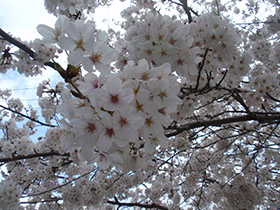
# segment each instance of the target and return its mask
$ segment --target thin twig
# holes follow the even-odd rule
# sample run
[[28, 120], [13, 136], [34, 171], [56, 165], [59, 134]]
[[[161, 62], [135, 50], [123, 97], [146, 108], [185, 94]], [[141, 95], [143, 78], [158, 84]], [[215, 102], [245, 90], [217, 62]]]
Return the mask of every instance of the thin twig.
[[217, 9], [217, 15], [220, 16], [220, 13], [219, 4], [218, 0], [215, 0], [216, 5]]
[[120, 206], [135, 207], [139, 207], [149, 209], [155, 208], [163, 210], [168, 210], [168, 208], [154, 203], [150, 204], [144, 204], [138, 203], [134, 202], [136, 203], [131, 202], [133, 203], [126, 202], [128, 203], [124, 202], [122, 203], [118, 201], [116, 197], [115, 196], [115, 201], [112, 201], [108, 200], [107, 203], [114, 205], [118, 205], [120, 208]]
[[98, 169], [98, 167], [95, 167], [94, 169], [82, 175], [67, 182], [63, 184], [57, 186], [53, 188], [46, 190], [42, 192], [31, 194], [30, 194], [26, 196], [23, 197], [26, 197], [37, 196], [50, 192], [65, 186], [73, 182], [78, 180], [79, 179], [88, 175], [93, 172], [94, 172], [94, 176], [97, 173]]
[[33, 51], [24, 44], [23, 44], [17, 40], [12, 37], [0, 28], [0, 36], [2, 36], [2, 38], [12, 44], [13, 44], [24, 51], [25, 52], [30, 55], [30, 57], [34, 58], [35, 60], [36, 55], [34, 51]]
[[199, 83], [201, 75], [202, 70], [204, 66], [208, 51], [210, 50], [207, 48], [203, 56], [203, 60], [198, 64], [199, 70], [198, 74], [197, 79], [195, 90], [197, 90], [199, 86]]
[[13, 157], [5, 158], [0, 158], [0, 162], [2, 163], [6, 163], [14, 161], [30, 159], [35, 158], [41, 157], [46, 158], [44, 157], [59, 156], [64, 156], [69, 157], [70, 155], [66, 153], [65, 154], [61, 154], [57, 152], [49, 152], [45, 153], [38, 153], [27, 155], [17, 155]]
[[63, 198], [50, 198], [52, 199], [47, 199], [39, 201], [25, 201], [19, 202], [22, 204], [34, 204], [43, 203], [56, 202], [60, 200], [63, 200]]
[[188, 8], [187, 0], [180, 0], [181, 4], [182, 4], [183, 8], [186, 13], [188, 17], [188, 22], [191, 23], [192, 22], [192, 18], [189, 7]]
[[[0, 36], [2, 36], [2, 38], [10, 43], [15, 45], [16, 46], [20, 49], [27, 53], [29, 56], [35, 60], [36, 60], [37, 55], [36, 54], [36, 53], [27, 46], [14, 38], [0, 28]], [[56, 70], [54, 63], [53, 63], [49, 61], [50, 62], [45, 62], [44, 65], [52, 68]]]
[[206, 121], [190, 123], [181, 126], [176, 128], [174, 132], [169, 133], [164, 136], [168, 137], [175, 136], [185, 131], [201, 127], [217, 126], [221, 126], [227, 124], [240, 122], [253, 121], [257, 121], [260, 123], [268, 123], [266, 122], [275, 123], [280, 123], [280, 113], [271, 114], [263, 113], [251, 113], [249, 114], [232, 117], [221, 119]]
[[30, 120], [44, 126], [51, 127], [57, 127], [57, 126], [45, 123], [33, 118], [26, 115], [22, 113], [16, 111], [8, 107], [6, 107], [2, 105], [0, 105], [0, 107], [4, 109], [14, 113]]

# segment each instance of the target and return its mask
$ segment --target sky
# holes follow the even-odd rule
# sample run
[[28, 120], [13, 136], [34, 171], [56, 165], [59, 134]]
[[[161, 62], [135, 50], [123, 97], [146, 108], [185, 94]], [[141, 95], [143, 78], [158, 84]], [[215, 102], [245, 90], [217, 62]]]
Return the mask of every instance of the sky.
[[[44, 0], [0, 0], [0, 28], [6, 32], [12, 34], [14, 38], [19, 38], [24, 41], [29, 41], [41, 37], [36, 28], [40, 24], [44, 24], [53, 27], [57, 18], [47, 12], [44, 6]], [[26, 77], [17, 73], [16, 71], [10, 70], [5, 74], [0, 74], [0, 89], [12, 89], [12, 97], [21, 99], [21, 100], [25, 106], [32, 105], [33, 108], [39, 110], [38, 99], [36, 92], [37, 87], [40, 82], [50, 78], [53, 88], [58, 81], [62, 81], [57, 72], [49, 68], [46, 68], [41, 76], [31, 77]], [[122, 3], [116, 0], [110, 8], [105, 7], [98, 10], [95, 15], [95, 21], [100, 25], [99, 29], [107, 30], [109, 25], [114, 21], [120, 19], [120, 12], [126, 3]], [[2, 101], [0, 100], [0, 104], [5, 105], [7, 104]], [[41, 131], [42, 136], [44, 131]]]
[[[8, 32], [15, 37], [20, 37], [21, 40], [28, 41], [32, 40], [36, 38], [40, 38], [40, 36], [36, 29], [38, 24], [44, 24], [52, 26], [54, 25], [56, 18], [52, 15], [47, 13], [47, 12], [44, 8], [44, 0], [9, 0], [7, 1], [1, 0], [0, 15], [0, 28], [6, 32]], [[33, 76], [28, 78], [12, 70], [9, 70], [7, 74], [0, 74], [0, 88], [4, 89], [8, 88], [13, 90], [13, 96], [22, 99], [25, 105], [30, 104], [36, 104], [36, 89], [38, 82], [49, 78], [56, 77], [56, 72], [49, 70], [43, 72], [45, 73], [41, 76], [37, 76], [35, 80]]]
[[[20, 37], [21, 40], [28, 41], [33, 40], [36, 38], [40, 38], [40, 34], [38, 33], [36, 28], [38, 24], [45, 24], [51, 26], [53, 26], [57, 18], [47, 12], [44, 7], [44, 0], [1, 0], [0, 13], [0, 28], [6, 32], [8, 32], [15, 37]], [[39, 82], [49, 78], [56, 80], [58, 79], [57, 72], [47, 68], [41, 76], [33, 77], [26, 77], [17, 73], [16, 71], [10, 70], [5, 74], [0, 74], [0, 89], [12, 89], [12, 97], [21, 99], [25, 106], [31, 105], [38, 110], [39, 106], [37, 102], [38, 98], [36, 94], [36, 90]], [[45, 129], [42, 127], [37, 127], [38, 133], [32, 138], [35, 139], [40, 136], [44, 135]], [[2, 101], [0, 100], [0, 104], [7, 105]]]
[[41, 24], [53, 25], [55, 21], [55, 17], [47, 12], [44, 7], [44, 0], [11, 0], [5, 1], [1, 0], [0, 17], [0, 26], [7, 31], [11, 32], [14, 36], [21, 37], [22, 40], [29, 40], [34, 38], [32, 37], [40, 37], [36, 29], [37, 25], [43, 23]]
[[[15, 37], [20, 37], [20, 39], [26, 41], [33, 40], [41, 37], [36, 28], [40, 24], [44, 24], [53, 27], [57, 18], [49, 13], [45, 10], [44, 4], [44, 0], [0, 0], [1, 4], [0, 9], [0, 28], [7, 32], [11, 33]], [[47, 69], [42, 76], [32, 77], [27, 78], [10, 69], [7, 74], [0, 74], [0, 88], [3, 89], [8, 88], [13, 90], [13, 96], [20, 98], [25, 105], [30, 104], [37, 106], [36, 101], [36, 88], [40, 81], [50, 78], [53, 84], [55, 84], [54, 80], [60, 80], [58, 73], [51, 69]], [[115, 20], [120, 19], [120, 14], [121, 8], [127, 3], [122, 3], [118, 1], [115, 1], [110, 8], [104, 8], [97, 10], [95, 21], [99, 23], [100, 28], [104, 30], [108, 29], [108, 25]]]

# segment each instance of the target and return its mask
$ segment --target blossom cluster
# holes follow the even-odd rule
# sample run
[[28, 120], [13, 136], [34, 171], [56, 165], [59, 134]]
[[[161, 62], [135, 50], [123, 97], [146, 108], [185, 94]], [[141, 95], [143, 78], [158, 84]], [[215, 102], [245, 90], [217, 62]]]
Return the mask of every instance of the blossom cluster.
[[164, 16], [150, 12], [147, 12], [141, 19], [127, 29], [125, 39], [127, 42], [128, 50], [130, 58], [136, 61], [144, 58], [155, 65], [160, 65], [164, 63], [170, 63], [172, 71], [176, 71], [177, 74], [185, 76], [189, 75], [189, 74], [197, 76], [197, 64], [201, 61], [200, 52], [200, 48], [193, 46], [194, 39], [190, 32], [190, 26], [184, 25], [180, 20], [174, 20], [168, 16]]
[[[194, 37], [193, 45], [199, 47], [202, 52], [201, 56], [205, 59], [204, 62], [204, 66], [203, 70], [207, 71], [209, 76], [210, 71], [213, 79], [216, 83], [224, 76], [225, 72], [230, 75], [225, 80], [229, 86], [233, 86], [237, 85], [248, 72], [250, 70], [251, 56], [250, 52], [246, 51], [242, 53], [237, 47], [241, 41], [241, 34], [238, 34], [236, 28], [226, 19], [222, 19], [217, 16], [214, 16], [210, 14], [206, 14], [199, 17], [191, 24], [191, 36]], [[188, 79], [190, 82], [196, 79], [191, 75], [189, 75]], [[197, 70], [195, 75], [199, 74]]]
[[[45, 6], [48, 12], [53, 14], [56, 15], [62, 14], [68, 16], [77, 15], [77, 13], [80, 13], [85, 10], [88, 12], [94, 12], [95, 8], [97, 7], [99, 2], [96, 1], [80, 0], [61, 1], [51, 0], [45, 0]], [[105, 4], [110, 1], [105, 0], [101, 0], [103, 1], [100, 1], [100, 4]]]
[[[77, 81], [80, 90], [88, 100], [83, 99], [73, 98], [70, 93], [63, 91], [62, 96], [63, 103], [58, 107], [58, 111], [66, 118], [63, 123], [68, 132], [64, 139], [65, 144], [70, 152], [77, 148], [80, 158], [89, 162], [99, 162], [100, 166], [106, 168], [112, 162], [120, 165], [129, 166], [132, 158], [135, 159], [135, 164], [137, 164], [137, 158], [141, 158], [140, 147], [144, 148], [143, 154], [146, 153], [152, 155], [157, 147], [167, 148], [168, 143], [167, 139], [164, 135], [164, 126], [168, 126], [171, 121], [170, 114], [176, 111], [176, 107], [182, 102], [177, 96], [179, 91], [179, 84], [175, 76], [171, 75], [170, 65], [164, 64], [158, 67], [151, 67], [146, 60], [140, 60], [138, 63], [130, 62], [124, 67], [124, 70], [115, 75], [103, 76], [98, 77], [94, 74], [90, 73], [86, 74], [83, 79]], [[123, 161], [127, 161], [126, 165]]]
[[252, 183], [247, 181], [243, 176], [237, 176], [232, 183], [222, 190], [225, 196], [226, 197], [230, 207], [234, 209], [240, 208], [243, 209], [254, 209], [255, 205], [262, 199], [261, 197], [261, 193]]
[[[232, 11], [246, 19], [250, 11], [258, 14], [258, 4], [253, 1], [247, 2], [247, 12], [238, 7], [240, 1], [234, 0], [225, 4], [221, 1], [163, 1], [144, 0], [134, 1], [121, 13], [124, 19], [119, 32], [110, 28], [108, 33], [97, 29], [97, 22], [92, 21], [84, 12], [93, 13], [96, 7], [111, 2], [106, 0], [95, 1], [83, 0], [45, 0], [46, 9], [58, 17], [53, 28], [42, 24], [37, 27], [42, 39], [21, 43], [19, 52], [0, 36], [0, 50], [2, 54], [0, 66], [0, 72], [5, 73], [10, 67], [27, 76], [36, 76], [47, 66], [58, 72], [62, 80], [52, 89], [49, 79], [39, 84], [37, 94], [41, 113], [34, 108], [26, 108], [20, 99], [11, 98], [10, 90], [0, 90], [0, 160], [1, 166], [0, 209], [39, 209], [111, 209], [126, 206], [165, 209], [253, 209], [275, 209], [279, 207], [279, 115], [279, 51], [279, 4], [274, 0], [270, 0], [275, 13], [263, 19], [270, 23], [263, 28], [252, 24], [231, 24], [232, 20], [227, 18]], [[38, 126], [49, 127], [44, 134], [37, 132]], [[170, 7], [166, 13], [160, 3]], [[168, 11], [175, 16], [167, 16]]]
[[0, 73], [6, 73], [8, 68], [12, 67], [11, 66], [12, 59], [11, 55], [9, 51], [10, 51], [10, 48], [8, 42], [4, 40], [0, 40], [0, 52], [2, 52], [0, 59]]
[[52, 44], [58, 45], [60, 51], [70, 51], [68, 56], [68, 60], [69, 64], [74, 65], [82, 65], [84, 69], [89, 72], [96, 71], [97, 68], [100, 73], [106, 74], [110, 73], [111, 69], [110, 65], [116, 58], [116, 54], [115, 50], [107, 46], [108, 37], [106, 33], [101, 31], [97, 31], [93, 22], [83, 20], [71, 21], [64, 16], [59, 16], [54, 28], [44, 25], [40, 25], [37, 27], [38, 31], [43, 37], [43, 41]]
[[5, 179], [5, 180], [1, 182], [0, 193], [0, 209], [7, 210], [21, 209], [19, 201], [19, 198], [21, 194], [20, 191], [21, 190], [18, 184], [12, 180], [9, 179]]

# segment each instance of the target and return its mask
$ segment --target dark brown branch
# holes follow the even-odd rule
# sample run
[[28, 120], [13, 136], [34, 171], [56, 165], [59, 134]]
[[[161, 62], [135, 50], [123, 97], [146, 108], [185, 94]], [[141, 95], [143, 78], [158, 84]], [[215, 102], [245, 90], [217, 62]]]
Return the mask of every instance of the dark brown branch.
[[[182, 7], [185, 6], [183, 4], [176, 2], [172, 0], [167, 0], [170, 2]], [[199, 16], [200, 16], [197, 12], [192, 9], [193, 8], [188, 7], [188, 8], [194, 15]]]
[[73, 83], [74, 82], [71, 80], [66, 81], [73, 86], [72, 87], [78, 92], [71, 91], [71, 92], [74, 96], [79, 98], [82, 99], [87, 99], [89, 102], [89, 99], [81, 93], [77, 86]]
[[4, 109], [14, 113], [30, 120], [44, 126], [52, 127], [56, 127], [58, 126], [48, 124], [40, 121], [36, 119], [30, 117], [22, 113], [16, 111], [8, 107], [2, 106], [4, 105], [0, 105], [0, 107]]
[[195, 15], [199, 17], [200, 15], [190, 7], [189, 6], [190, 11]]
[[25, 52], [31, 56], [29, 57], [35, 58], [36, 55], [34, 51], [33, 51], [25, 45], [20, 42], [12, 37], [0, 28], [0, 36], [2, 36], [2, 38], [12, 44], [13, 44], [24, 51]]
[[[50, 67], [58, 72], [66, 82], [71, 84], [75, 89], [77, 92], [77, 94], [76, 95], [83, 99], [86, 98], [77, 88], [73, 82], [72, 83], [71, 78], [73, 78], [73, 76], [68, 74], [69, 72], [64, 70], [59, 64], [54, 62], [48, 61], [49, 62], [45, 62], [44, 65]], [[16, 46], [20, 49], [27, 53], [29, 56], [35, 60], [36, 60], [36, 53], [28, 47], [12, 37], [0, 28], [0, 37], [1, 35], [3, 39]], [[72, 91], [72, 93], [76, 93], [74, 92]], [[40, 124], [42, 124], [41, 122]]]
[[260, 123], [265, 123], [269, 122], [270, 123], [280, 123], [280, 113], [270, 114], [262, 113], [264, 114], [258, 113], [250, 113], [252, 114], [238, 116], [221, 119], [207, 121], [197, 122], [187, 124], [174, 128], [175, 130], [174, 132], [168, 133], [167, 132], [166, 137], [168, 137], [175, 136], [185, 131], [187, 131], [196, 128], [203, 127], [216, 126], [220, 126], [233, 123], [251, 121], [257, 121]]
[[208, 51], [210, 50], [207, 48], [203, 56], [203, 60], [198, 64], [199, 72], [198, 73], [196, 85], [195, 90], [197, 90], [199, 86], [199, 83], [201, 75], [202, 70], [204, 66]]
[[219, 2], [216, 0], [215, 1], [217, 9], [217, 15], [220, 16]]
[[192, 22], [192, 18], [189, 7], [188, 8], [187, 0], [180, 0], [180, 2], [182, 5], [182, 6], [188, 17], [188, 22], [191, 23]]
[[185, 149], [183, 150], [181, 150], [177, 152], [170, 157], [159, 165], [158, 168], [159, 170], [160, 168], [161, 167], [166, 164], [172, 159], [181, 153], [187, 151]]
[[[15, 45], [16, 46], [20, 49], [27, 53], [29, 56], [35, 60], [36, 60], [36, 53], [24, 44], [14, 38], [8, 34], [0, 28], [0, 35], [2, 38], [10, 43]], [[53, 62], [45, 62], [44, 65], [52, 68], [56, 70], [55, 66]]]
[[46, 193], [50, 192], [63, 187], [74, 182], [75, 181], [76, 181], [82, 178], [91, 174], [91, 173], [95, 173], [92, 175], [95, 176], [99, 169], [100, 168], [96, 167], [94, 169], [77, 177], [64, 183], [64, 184], [59, 185], [53, 188], [46, 190], [42, 192], [31, 194], [30, 194], [24, 197], [26, 197], [37, 196], [42, 195]]
[[245, 110], [247, 113], [251, 113], [251, 112], [249, 108], [241, 97], [238, 92], [233, 92], [232, 95], [235, 100], [238, 101]]
[[60, 198], [52, 198], [50, 199], [46, 199], [38, 201], [25, 201], [19, 202], [22, 204], [32, 204], [45, 203], [56, 202], [64, 199]]
[[280, 100], [278, 99], [277, 99], [268, 93], [265, 94], [269, 97], [268, 98], [276, 102], [280, 102]]
[[168, 208], [166, 207], [164, 207], [154, 203], [150, 204], [133, 203], [128, 203], [122, 202], [124, 203], [119, 202], [115, 196], [115, 201], [112, 201], [108, 200], [107, 203], [114, 205], [118, 205], [120, 208], [120, 206], [135, 207], [139, 207], [147, 209], [151, 209], [154, 208], [164, 210], [168, 210]]
[[56, 156], [63, 156], [70, 157], [70, 155], [66, 153], [65, 154], [61, 154], [57, 152], [47, 152], [45, 153], [38, 153], [26, 155], [17, 155], [13, 157], [5, 158], [0, 158], [0, 162], [2, 163], [6, 163], [14, 161], [29, 159], [41, 157], [43, 158], [47, 157]]

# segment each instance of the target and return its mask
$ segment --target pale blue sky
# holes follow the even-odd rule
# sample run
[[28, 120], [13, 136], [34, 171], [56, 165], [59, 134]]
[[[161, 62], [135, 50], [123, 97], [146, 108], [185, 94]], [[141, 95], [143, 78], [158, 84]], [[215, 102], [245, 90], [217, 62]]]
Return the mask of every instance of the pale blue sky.
[[[18, 37], [24, 41], [29, 41], [40, 37], [36, 29], [38, 24], [44, 24], [53, 27], [56, 19], [53, 15], [48, 14], [44, 6], [44, 0], [0, 0], [0, 28], [7, 32], [11, 33], [14, 37]], [[36, 88], [41, 80], [50, 78], [53, 84], [57, 81], [61, 81], [61, 79], [55, 71], [51, 69], [47, 69], [42, 76], [32, 77], [27, 78], [10, 69], [7, 74], [0, 74], [0, 89], [12, 89], [13, 97], [21, 99], [25, 106], [31, 105], [38, 110], [39, 107], [37, 103]], [[97, 11], [96, 17], [102, 29], [106, 30], [108, 26], [115, 20], [120, 18], [121, 7], [124, 8], [125, 3], [118, 2], [118, 4], [114, 3], [113, 7], [109, 9], [106, 7]], [[44, 130], [38, 128], [39, 132], [36, 136], [43, 134]], [[0, 100], [0, 104], [7, 105], [2, 101]]]
[[[0, 27], [5, 31], [11, 33], [15, 37], [19, 37], [25, 41], [33, 40], [40, 37], [36, 29], [37, 25], [42, 23], [48, 25], [53, 26], [56, 19], [55, 17], [47, 13], [44, 7], [44, 0], [0, 0], [1, 4], [0, 11]], [[17, 89], [32, 88], [37, 87], [39, 81], [50, 78], [56, 75], [56, 72], [50, 70], [43, 72], [45, 73], [41, 76], [36, 77], [36, 79], [32, 78], [27, 78], [11, 70], [6, 74], [0, 74], [0, 88], [3, 89], [9, 88], [12, 89]], [[37, 107], [36, 101], [31, 99], [36, 99], [36, 89], [31, 89], [27, 90], [17, 90], [13, 91], [13, 95], [23, 100], [24, 104], [33, 104]]]
[[[33, 40], [36, 38], [41, 38], [36, 28], [38, 24], [45, 24], [51, 26], [53, 26], [56, 20], [56, 18], [52, 15], [47, 13], [44, 7], [44, 0], [0, 0], [0, 27], [5, 31], [11, 33], [15, 37], [20, 37], [21, 40], [26, 41]], [[9, 70], [7, 74], [0, 74], [0, 89], [12, 89], [12, 93], [14, 98], [20, 98], [25, 106], [32, 105], [35, 109], [39, 108], [37, 101], [36, 89], [33, 89], [38, 86], [39, 82], [45, 79], [57, 80], [59, 79], [58, 74], [53, 70], [49, 69], [44, 71], [43, 75], [35, 77], [27, 77], [20, 75], [15, 71]], [[43, 134], [46, 130], [42, 127], [37, 127], [38, 133], [32, 138], [34, 139]], [[1, 104], [6, 105], [3, 101], [0, 101]], [[55, 84], [54, 82], [51, 84]]]
[[[36, 30], [37, 24], [44, 24], [53, 27], [56, 20], [56, 18], [45, 10], [44, 4], [44, 0], [0, 0], [0, 26], [4, 31], [9, 32], [15, 37], [19, 37], [25, 41], [33, 40], [41, 37]], [[37, 87], [38, 83], [44, 79], [53, 78], [59, 79], [56, 72], [50, 69], [49, 69], [41, 76], [36, 77], [36, 79], [32, 78], [27, 78], [12, 71], [10, 71], [4, 75], [0, 74], [0, 88], [3, 89], [8, 88], [12, 89], [31, 88]], [[120, 13], [127, 3], [122, 3], [116, 0], [109, 9], [106, 7], [97, 10], [95, 17], [99, 24], [99, 28], [106, 30], [108, 26], [112, 24], [112, 22], [120, 19]], [[19, 90], [13, 91], [13, 95], [23, 100], [24, 104], [33, 104], [38, 106], [34, 101], [28, 100], [37, 98], [35, 89], [21, 91]]]
[[55, 17], [47, 13], [44, 7], [44, 0], [0, 0], [1, 4], [0, 11], [0, 27], [6, 31], [11, 32], [14, 36], [23, 38], [21, 40], [31, 40], [35, 37], [39, 37], [36, 28], [38, 24], [42, 24], [53, 25], [55, 21]]

